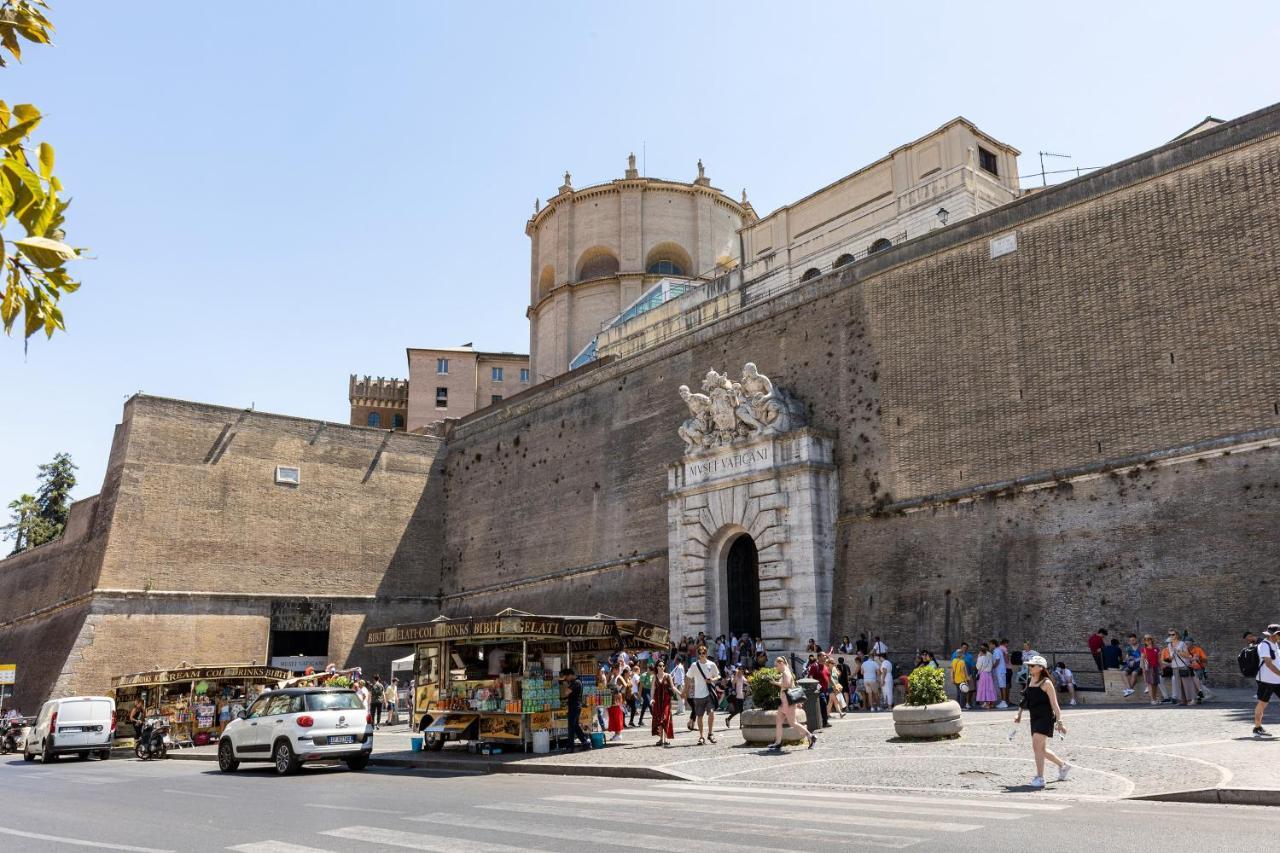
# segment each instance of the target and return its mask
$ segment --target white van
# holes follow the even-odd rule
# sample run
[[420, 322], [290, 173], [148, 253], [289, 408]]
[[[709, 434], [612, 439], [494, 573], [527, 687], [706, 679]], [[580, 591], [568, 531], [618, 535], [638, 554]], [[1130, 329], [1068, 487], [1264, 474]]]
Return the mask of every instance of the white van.
[[110, 698], [103, 696], [73, 697], [50, 700], [42, 706], [34, 724], [28, 730], [23, 749], [24, 760], [32, 761], [39, 753], [45, 763], [53, 763], [61, 754], [76, 753], [85, 760], [94, 752], [102, 759], [109, 759], [116, 728], [115, 702]]

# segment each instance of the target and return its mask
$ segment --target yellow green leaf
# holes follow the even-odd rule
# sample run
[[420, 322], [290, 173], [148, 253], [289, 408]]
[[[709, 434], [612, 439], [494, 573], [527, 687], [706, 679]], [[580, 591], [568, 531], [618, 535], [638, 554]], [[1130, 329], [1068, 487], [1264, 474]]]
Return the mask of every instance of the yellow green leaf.
[[0, 99], [0, 126], [7, 127], [10, 119], [11, 112], [6, 102]]
[[21, 60], [21, 49], [16, 35], [11, 27], [5, 27], [0, 33], [0, 44], [12, 54], [15, 59]]
[[7, 172], [0, 168], [0, 226], [8, 216], [13, 207], [15, 198], [14, 194], [14, 190]]
[[38, 214], [30, 228], [32, 235], [44, 237], [53, 223], [58, 210], [58, 201], [55, 195], [51, 193], [46, 196]]
[[53, 147], [48, 142], [41, 142], [39, 146], [39, 155], [40, 175], [48, 181], [52, 176], [55, 156]]
[[33, 119], [22, 121], [3, 131], [0, 131], [0, 146], [12, 144], [26, 138], [40, 121], [40, 117], [38, 115]]
[[14, 105], [12, 109], [13, 115], [20, 121], [26, 121], [40, 118], [41, 114], [38, 109], [32, 104], [27, 103]]
[[39, 236], [31, 236], [23, 239], [13, 241], [21, 253], [42, 269], [52, 269], [60, 266], [67, 261], [77, 257], [77, 250], [62, 242]]

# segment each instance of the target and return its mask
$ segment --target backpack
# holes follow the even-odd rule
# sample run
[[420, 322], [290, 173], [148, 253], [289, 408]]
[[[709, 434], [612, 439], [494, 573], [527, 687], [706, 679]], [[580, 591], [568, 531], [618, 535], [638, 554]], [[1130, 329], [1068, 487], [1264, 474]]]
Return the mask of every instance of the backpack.
[[382, 703], [384, 692], [384, 686], [375, 682], [371, 687], [371, 699], [373, 702]]
[[1261, 666], [1261, 662], [1257, 645], [1251, 644], [1245, 647], [1238, 655], [1238, 664], [1241, 675], [1247, 678], [1256, 678]]

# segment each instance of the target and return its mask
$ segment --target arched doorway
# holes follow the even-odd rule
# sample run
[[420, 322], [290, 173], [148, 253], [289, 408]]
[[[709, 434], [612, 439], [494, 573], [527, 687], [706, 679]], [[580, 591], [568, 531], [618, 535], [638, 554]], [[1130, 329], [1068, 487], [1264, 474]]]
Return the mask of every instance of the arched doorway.
[[743, 533], [731, 542], [726, 557], [726, 617], [728, 631], [734, 635], [748, 634], [753, 637], [759, 637], [761, 633], [758, 552], [755, 542], [749, 534]]

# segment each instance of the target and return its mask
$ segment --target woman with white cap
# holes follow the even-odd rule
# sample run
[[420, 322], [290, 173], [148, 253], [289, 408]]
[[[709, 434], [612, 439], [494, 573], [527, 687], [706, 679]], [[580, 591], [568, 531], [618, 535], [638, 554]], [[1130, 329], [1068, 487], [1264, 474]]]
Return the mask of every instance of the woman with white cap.
[[1030, 680], [1023, 694], [1019, 709], [1014, 722], [1019, 723], [1024, 709], [1029, 712], [1032, 743], [1036, 767], [1036, 775], [1030, 783], [1032, 788], [1044, 788], [1044, 768], [1046, 758], [1058, 767], [1058, 781], [1066, 781], [1071, 766], [1047, 748], [1047, 740], [1053, 736], [1055, 728], [1065, 735], [1066, 729], [1061, 720], [1061, 710], [1058, 702], [1053, 679], [1049, 677], [1046, 659], [1037, 655], [1025, 661], [1030, 673]]

